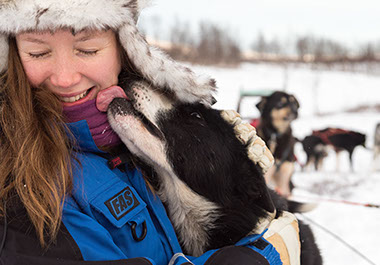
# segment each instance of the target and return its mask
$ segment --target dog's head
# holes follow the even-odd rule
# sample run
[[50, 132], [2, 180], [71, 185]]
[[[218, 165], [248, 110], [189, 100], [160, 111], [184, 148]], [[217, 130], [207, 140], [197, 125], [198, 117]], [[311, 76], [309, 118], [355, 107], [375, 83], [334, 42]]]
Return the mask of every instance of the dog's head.
[[[108, 118], [112, 127], [131, 152], [151, 166], [158, 172], [165, 172], [165, 175], [171, 178], [178, 178], [189, 186], [192, 190], [213, 202], [232, 203], [224, 201], [230, 198], [227, 194], [240, 193], [249, 186], [253, 188], [250, 194], [241, 196], [249, 196], [249, 200], [260, 208], [273, 213], [273, 206], [268, 194], [261, 168], [250, 160], [247, 154], [247, 146], [241, 143], [236, 137], [233, 126], [221, 117], [221, 111], [213, 109], [199, 103], [181, 103], [160, 91], [153, 89], [143, 82], [136, 82], [126, 92], [129, 99], [117, 98], [112, 101], [108, 108]], [[214, 185], [218, 183], [223, 185]]]
[[256, 106], [260, 112], [261, 116], [261, 120], [269, 126], [274, 130], [280, 134], [282, 134], [289, 130], [291, 122], [298, 117], [298, 110], [300, 106], [298, 101], [294, 96], [284, 92], [280, 91], [276, 91], [269, 96], [263, 97], [259, 103]]
[[379, 145], [380, 143], [380, 124], [379, 122], [376, 126], [375, 131], [375, 145]]
[[304, 138], [301, 142], [304, 150], [306, 154], [310, 155], [309, 156], [322, 158], [327, 157], [328, 153], [328, 148], [321, 138], [315, 135], [309, 135]]
[[361, 146], [366, 147], [366, 135], [358, 132], [354, 132], [354, 136], [356, 144]]

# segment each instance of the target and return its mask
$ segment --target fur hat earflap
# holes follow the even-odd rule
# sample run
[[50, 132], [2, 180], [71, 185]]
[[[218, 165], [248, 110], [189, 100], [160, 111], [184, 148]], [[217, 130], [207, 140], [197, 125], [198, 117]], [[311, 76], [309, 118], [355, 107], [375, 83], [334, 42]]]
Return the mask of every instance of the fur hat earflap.
[[9, 48], [8, 41], [9, 36], [28, 31], [48, 30], [53, 31], [64, 28], [68, 28], [76, 32], [86, 29], [100, 30], [109, 28], [117, 32], [122, 46], [133, 64], [146, 80], [156, 87], [171, 90], [182, 101], [189, 102], [200, 101], [210, 104], [213, 99], [212, 95], [216, 90], [215, 81], [209, 77], [196, 74], [188, 68], [174, 61], [163, 52], [147, 43], [144, 37], [140, 33], [136, 25], [139, 15], [143, 8], [150, 4], [150, 0], [0, 0], [0, 73], [6, 71], [8, 62], [8, 52]]

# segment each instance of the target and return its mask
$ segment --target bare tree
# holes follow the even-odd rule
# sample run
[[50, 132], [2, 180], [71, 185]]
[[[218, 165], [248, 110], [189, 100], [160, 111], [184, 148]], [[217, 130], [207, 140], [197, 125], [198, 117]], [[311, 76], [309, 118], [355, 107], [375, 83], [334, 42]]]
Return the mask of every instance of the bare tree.
[[363, 47], [361, 53], [360, 51], [360, 56], [362, 61], [374, 61], [376, 58], [375, 46], [373, 44], [369, 43]]
[[190, 60], [191, 57], [194, 56], [193, 48], [195, 41], [188, 22], [182, 22], [176, 19], [174, 24], [171, 28], [170, 33], [171, 49], [167, 52], [174, 58], [180, 60]]
[[255, 41], [253, 43], [251, 47], [253, 51], [255, 51], [260, 54], [263, 54], [267, 52], [267, 43], [265, 38], [261, 31], [259, 32], [257, 36]]
[[196, 61], [201, 63], [210, 64], [229, 64], [233, 63], [234, 64], [240, 62], [241, 58], [241, 50], [235, 38], [231, 37], [227, 31], [222, 29], [216, 25], [212, 23], [201, 22], [199, 26], [199, 30], [200, 34], [198, 46], [197, 44], [196, 48], [197, 54]]
[[299, 59], [299, 60], [304, 61], [307, 54], [311, 54], [313, 44], [313, 40], [312, 37], [306, 36], [305, 36], [298, 38], [298, 40], [296, 42], [296, 49]]

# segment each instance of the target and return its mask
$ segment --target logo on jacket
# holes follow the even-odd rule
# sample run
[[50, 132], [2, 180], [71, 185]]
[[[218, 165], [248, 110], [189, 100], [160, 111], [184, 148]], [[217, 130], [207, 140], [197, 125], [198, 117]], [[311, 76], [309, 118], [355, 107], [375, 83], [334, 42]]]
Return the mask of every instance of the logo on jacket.
[[133, 193], [129, 187], [127, 187], [105, 202], [105, 204], [111, 213], [115, 218], [117, 220], [119, 220], [135, 208], [140, 204], [136, 197]]

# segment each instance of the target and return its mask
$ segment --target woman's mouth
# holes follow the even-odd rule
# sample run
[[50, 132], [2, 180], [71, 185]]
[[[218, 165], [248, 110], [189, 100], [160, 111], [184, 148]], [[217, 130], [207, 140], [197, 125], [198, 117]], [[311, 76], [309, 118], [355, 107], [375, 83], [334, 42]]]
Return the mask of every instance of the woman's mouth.
[[76, 105], [81, 104], [96, 97], [97, 90], [93, 88], [95, 88], [95, 85], [84, 92], [75, 96], [69, 97], [65, 97], [61, 96], [59, 97], [63, 105], [68, 106], [72, 106]]
[[83, 98], [88, 94], [91, 89], [91, 88], [82, 93], [78, 95], [71, 97], [60, 97], [61, 101], [62, 101], [66, 103], [72, 103], [77, 101]]

